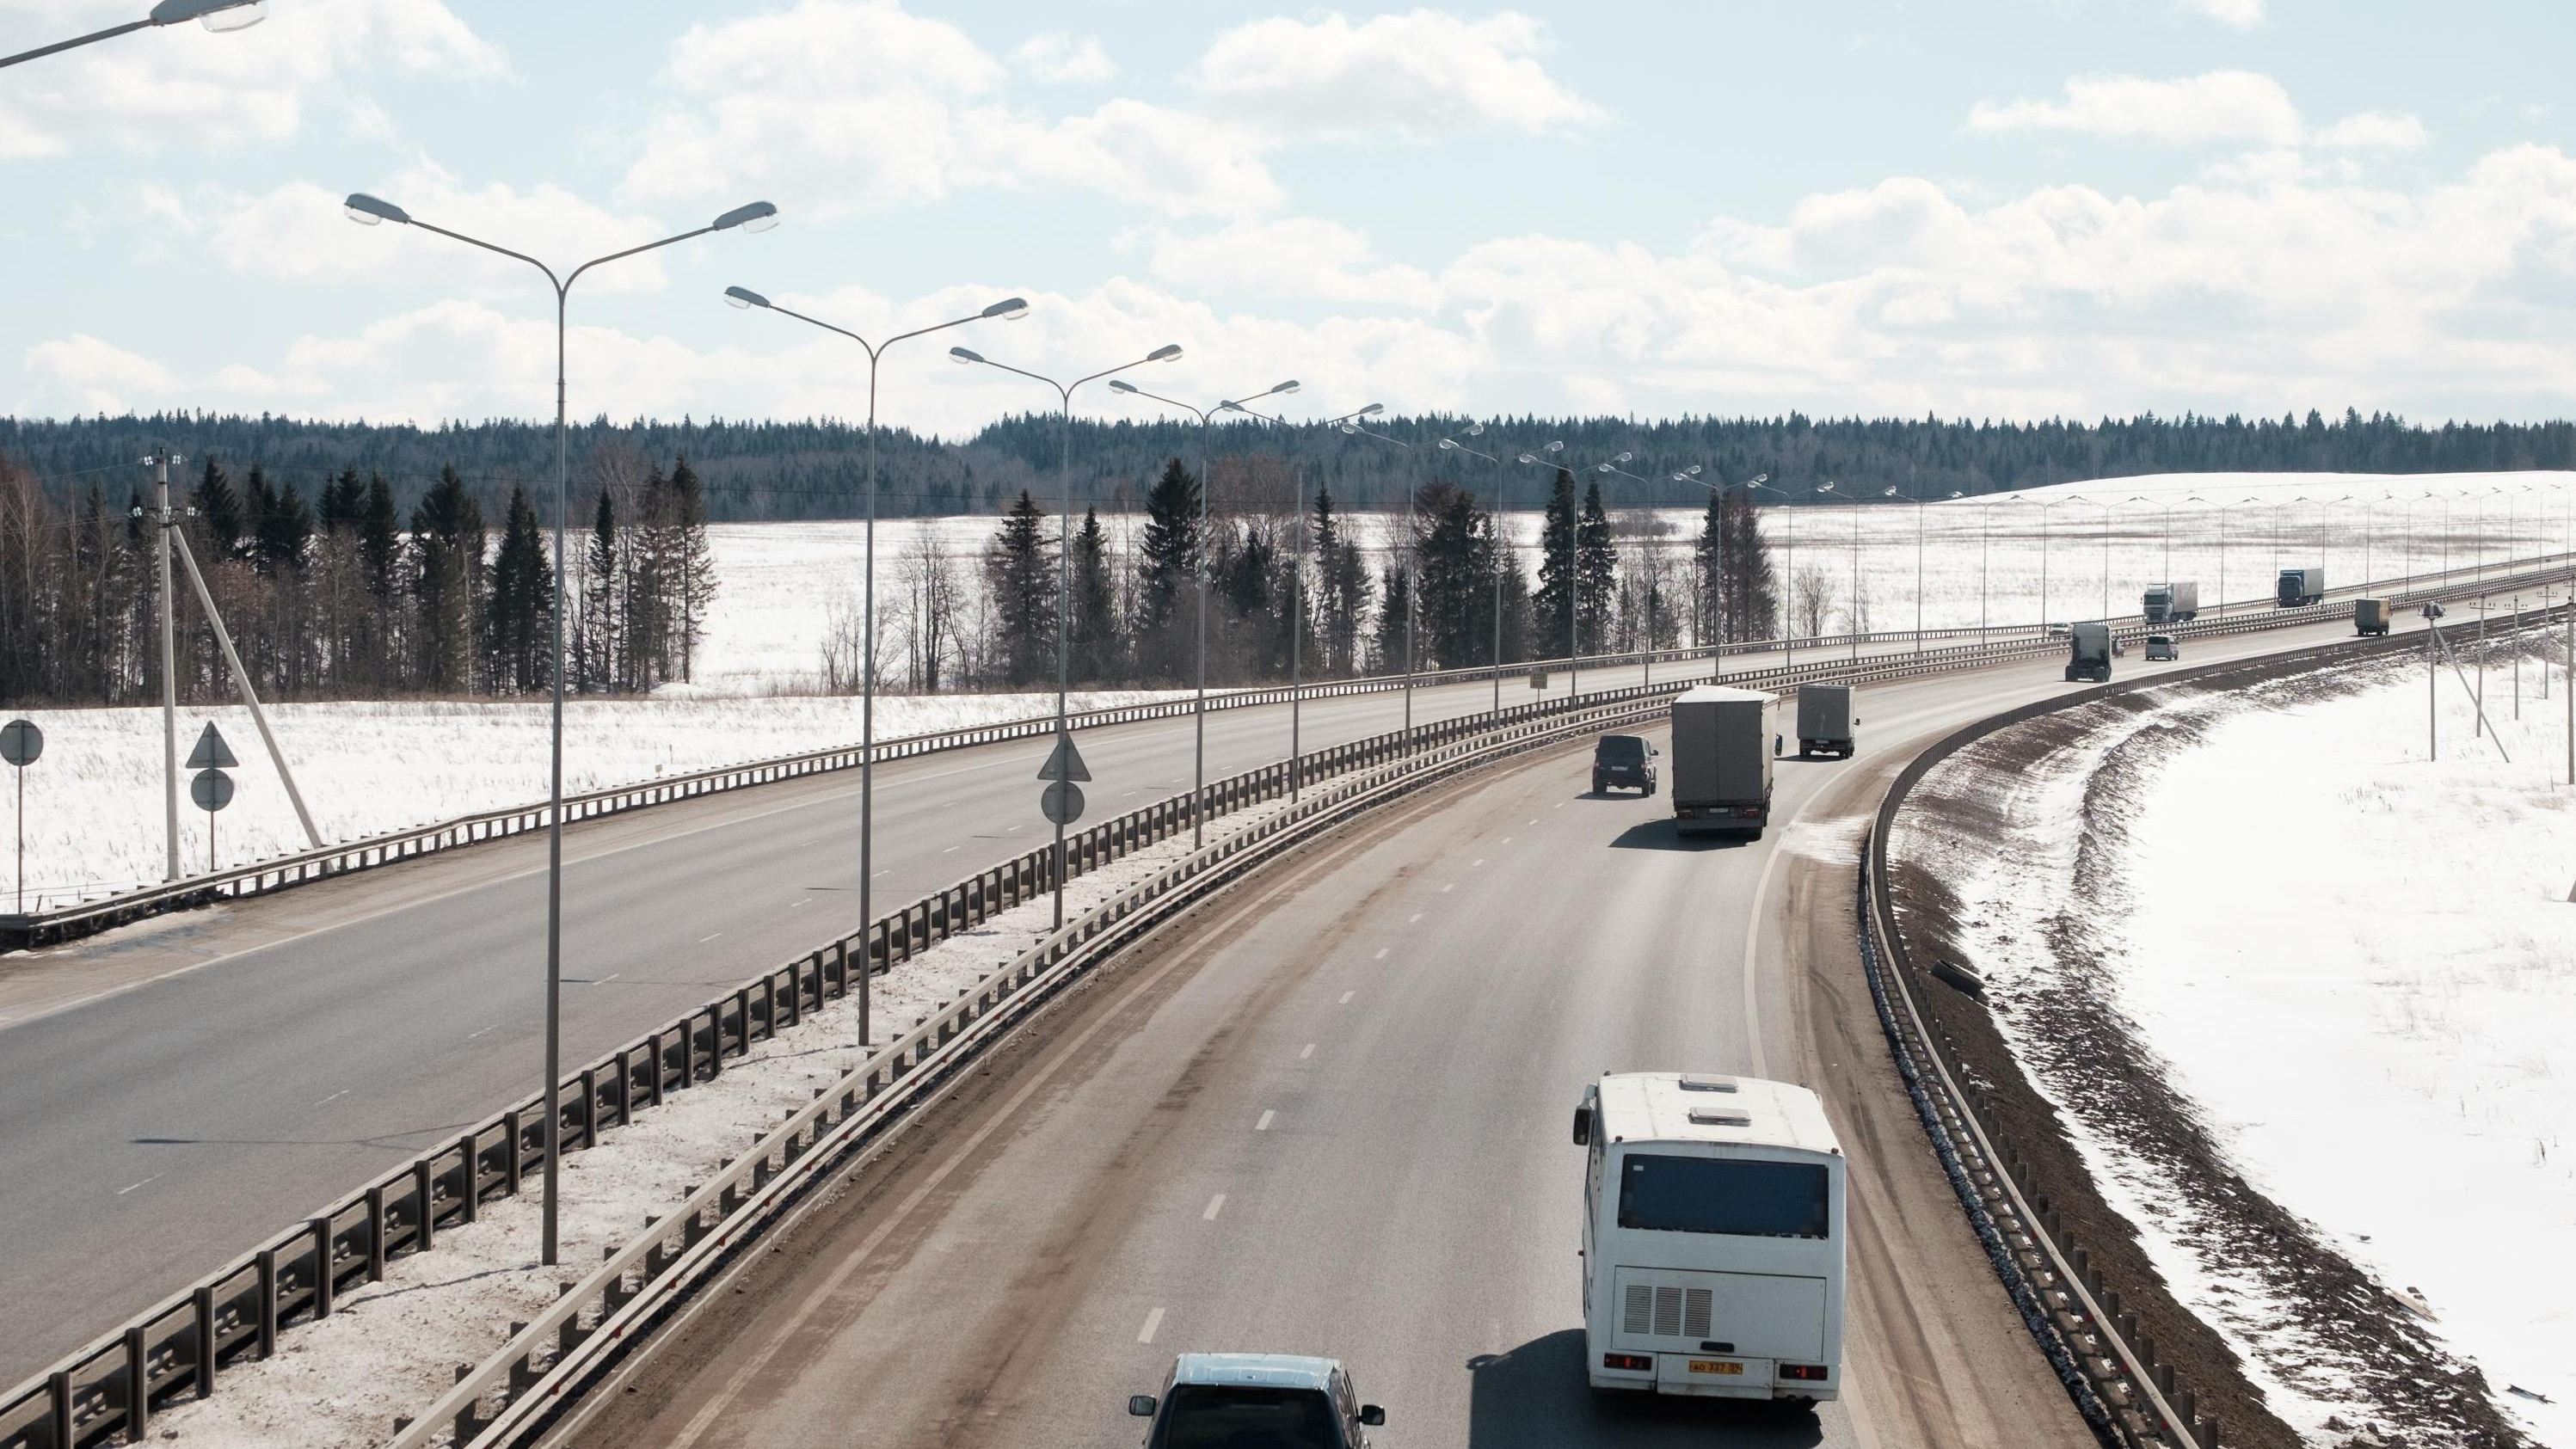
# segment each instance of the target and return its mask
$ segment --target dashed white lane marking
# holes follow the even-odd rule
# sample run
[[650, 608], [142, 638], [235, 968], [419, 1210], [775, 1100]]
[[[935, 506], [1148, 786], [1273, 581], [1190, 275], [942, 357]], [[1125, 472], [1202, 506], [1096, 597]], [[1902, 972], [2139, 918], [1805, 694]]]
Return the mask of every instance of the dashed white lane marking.
[[1317, 1043], [1309, 1043], [1300, 1051], [1299, 1060], [1306, 1060], [1311, 1058], [1317, 1047]]
[[1564, 807], [1564, 802], [1558, 802], [1553, 808], [1560, 809]]
[[342, 1089], [312, 1103], [311, 1105], [318, 1107], [347, 1094], [352, 1089]]
[[142, 1187], [155, 1180], [162, 1174], [157, 1174], [118, 1190], [115, 1195], [124, 1195]]
[[712, 934], [705, 937], [699, 938], [697, 944], [704, 944], [720, 937], [724, 933], [720, 931]]
[[799, 908], [812, 903], [812, 897], [807, 897], [791, 903], [790, 909]]
[[1275, 1110], [1265, 1109], [1256, 1123], [1255, 1131], [1266, 1131], [1272, 1123], [1275, 1117]]
[[1141, 1344], [1151, 1344], [1163, 1318], [1165, 1310], [1160, 1306], [1156, 1306], [1147, 1314], [1137, 1340]]
[[1448, 893], [1454, 890], [1454, 883], [1445, 883], [1441, 889], [1442, 893]]
[[1007, 828], [1010, 832], [1017, 832], [1025, 827], [1021, 824], [1016, 824]]
[[1412, 924], [1419, 923], [1423, 918], [1423, 913], [1417, 911], [1409, 919], [1408, 924]]
[[1485, 858], [1478, 858], [1471, 864], [1471, 869], [1480, 868], [1485, 862]]
[[595, 987], [604, 985], [618, 978], [623, 973], [612, 973], [607, 976], [599, 978], [590, 984]]
[[1537, 818], [1533, 818], [1527, 822], [1528, 825], [1533, 826], [1537, 825], [1539, 822]]
[[874, 878], [880, 878], [890, 873], [890, 868], [888, 869], [881, 869], [874, 873]]
[[494, 1023], [469, 1034], [466, 1039], [471, 1040], [496, 1029], [499, 1023]]
[[1345, 1005], [1349, 1004], [1355, 996], [1355, 991], [1351, 991], [1344, 993], [1337, 1004]]
[[1379, 960], [1385, 959], [1390, 953], [1391, 948], [1381, 948], [1377, 951], [1374, 959]]
[[1211, 1221], [1217, 1218], [1226, 1200], [1226, 1193], [1217, 1193], [1212, 1198], [1203, 1214], [1203, 1220]]
[[952, 853], [963, 847], [957, 845], [953, 845], [943, 849], [942, 853]]

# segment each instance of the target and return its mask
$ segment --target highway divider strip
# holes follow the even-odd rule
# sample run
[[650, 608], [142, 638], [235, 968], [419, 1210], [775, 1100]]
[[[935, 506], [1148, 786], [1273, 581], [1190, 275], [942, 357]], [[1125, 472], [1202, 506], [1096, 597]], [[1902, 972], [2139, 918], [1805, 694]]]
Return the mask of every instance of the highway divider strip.
[[[475, 844], [522, 835], [547, 825], [552, 810], [544, 803], [493, 810], [247, 864], [36, 913], [0, 913], [0, 949], [60, 942], [165, 912], [260, 895]], [[854, 744], [602, 789], [565, 798], [566, 825], [691, 798], [858, 767], [864, 753]], [[1780, 651], [1784, 643], [1815, 651], [1974, 638], [1979, 648], [2010, 658], [2048, 640], [2040, 628], [2020, 625], [1877, 632], [1587, 656], [1577, 662], [1595, 670]], [[1056, 730], [1049, 716], [878, 741], [873, 752], [878, 763], [1011, 740], [1044, 738]], [[1215, 711], [1401, 690], [1407, 679], [1399, 675], [1220, 691], [1207, 696], [1207, 709]], [[1068, 717], [1076, 730], [1179, 717], [1197, 710], [1194, 698], [1083, 711]], [[1415, 673], [1411, 683], [1423, 689], [1525, 675], [1565, 667], [1561, 658]], [[2344, 596], [2337, 590], [2331, 602], [2302, 610], [2211, 618], [2206, 624], [2152, 626], [2156, 632], [2187, 633], [2254, 620], [2276, 628], [2288, 614], [2303, 620], [2335, 609]], [[2135, 637], [2151, 627], [2125, 618], [2113, 622], [2123, 638]]]
[[[334, 1294], [351, 1284], [379, 1280], [390, 1257], [433, 1249], [440, 1227], [474, 1220], [485, 1199], [514, 1194], [543, 1164], [543, 1108], [533, 1094], [169, 1298], [0, 1398], [0, 1449], [75, 1449], [145, 1434], [153, 1405], [178, 1395], [209, 1396], [225, 1363], [274, 1355], [281, 1329], [330, 1314]], [[1005, 861], [752, 980], [566, 1077], [559, 1098], [563, 1150], [581, 1151], [675, 1091], [722, 1074], [723, 1063], [849, 991], [855, 956], [877, 973], [1054, 887], [1051, 845]], [[1708, 681], [1693, 676], [1520, 705], [1416, 727], [1393, 731], [1268, 765], [1210, 784], [1211, 816], [1290, 794], [1293, 779], [1314, 780], [1384, 767], [1396, 773], [1449, 770], [1457, 752], [1488, 736], [1525, 747], [1651, 714], [1670, 695]], [[2062, 653], [2064, 641], [2028, 636], [2022, 640], [1820, 660], [1726, 677], [1730, 685], [1786, 690], [1807, 682], [1869, 683]], [[1175, 795], [1067, 837], [1067, 877], [1077, 877], [1188, 827], [1190, 799]], [[2316, 622], [2316, 608], [2183, 625], [2181, 633], [2232, 634]], [[2488, 587], [2537, 586], [2541, 575]], [[2155, 675], [2149, 684], [2189, 677], [2190, 672]]]
[[[2089, 1421], [2129, 1449], [2217, 1449], [2219, 1421], [2200, 1414], [2195, 1395], [2156, 1354], [2154, 1342], [2052, 1208], [2033, 1169], [2001, 1127], [1993, 1091], [1980, 1083], [1952, 1040], [1923, 1009], [1916, 991], [1936, 972], [1915, 963], [1895, 918], [1886, 843], [1911, 792], [1932, 770], [1971, 744], [2025, 722], [2118, 695], [2240, 672], [2262, 661], [2236, 660], [2069, 692], [1991, 715], [1947, 735], [1910, 760], [1888, 789], [1863, 846], [1858, 881], [1858, 932], [1865, 974], [1889, 1047], [1942, 1168], [2035, 1340]], [[2337, 641], [2314, 651], [2317, 665], [2423, 647], [2414, 636], [2377, 636]], [[2565, 619], [2570, 605], [2506, 615], [2501, 628]]]

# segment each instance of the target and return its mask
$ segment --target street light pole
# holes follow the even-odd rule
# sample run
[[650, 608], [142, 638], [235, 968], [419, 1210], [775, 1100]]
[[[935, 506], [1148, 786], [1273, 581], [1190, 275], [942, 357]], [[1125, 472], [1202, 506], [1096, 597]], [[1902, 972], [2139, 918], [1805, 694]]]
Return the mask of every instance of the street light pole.
[[547, 916], [543, 1155], [542, 1264], [551, 1267], [558, 1259], [558, 1177], [561, 1127], [560, 1080], [561, 916], [565, 681], [566, 545], [568, 502], [568, 446], [566, 366], [568, 295], [574, 283], [591, 268], [719, 231], [762, 232], [777, 226], [778, 208], [763, 200], [724, 212], [704, 227], [586, 261], [559, 279], [552, 268], [533, 257], [414, 218], [397, 205], [364, 193], [351, 193], [343, 205], [349, 220], [371, 227], [388, 221], [419, 228], [492, 253], [525, 262], [545, 276], [557, 299], [556, 433], [558, 461], [554, 527], [554, 593], [551, 612], [552, 666]]
[[[1415, 622], [1418, 615], [1418, 540], [1415, 521], [1415, 487], [1408, 481], [1405, 487], [1406, 515], [1404, 538], [1405, 622], [1403, 753], [1409, 755], [1412, 747], [1413, 715], [1413, 693], [1416, 655]], [[1373, 403], [1334, 425], [1345, 435], [1367, 437], [1414, 452], [1414, 445], [1386, 434], [1373, 432], [1359, 425], [1356, 419], [1381, 414], [1384, 405]]]
[[[960, 365], [983, 365], [1041, 382], [1058, 391], [1060, 399], [1060, 490], [1061, 500], [1059, 564], [1059, 677], [1056, 750], [1060, 755], [1071, 751], [1068, 709], [1071, 534], [1070, 435], [1072, 393], [1082, 385], [1146, 363], [1178, 360], [1183, 349], [1175, 343], [1154, 350], [1143, 358], [1066, 382], [990, 360], [969, 349], [952, 345], [948, 355]], [[1066, 868], [1064, 824], [1060, 819], [1053, 824], [1053, 929], [1061, 930], [1064, 924], [1064, 896]]]
[[1522, 452], [1516, 456], [1521, 463], [1546, 467], [1563, 474], [1568, 482], [1568, 541], [1567, 572], [1562, 582], [1565, 588], [1568, 647], [1569, 702], [1579, 697], [1579, 647], [1576, 605], [1580, 572], [1579, 547], [1579, 503], [1572, 490], [1572, 472], [1555, 457], [1565, 449], [1562, 440], [1552, 440], [1542, 446], [1538, 453]]
[[[1506, 532], [1503, 510], [1498, 496], [1489, 514], [1493, 521], [1495, 552], [1491, 606], [1493, 711], [1499, 714], [1502, 671], [1501, 585], [1505, 569], [1513, 566], [1510, 541]], [[1500, 466], [1499, 458], [1463, 444], [1451, 437], [1442, 437], [1436, 446], [1443, 451], [1459, 451]], [[1462, 432], [1467, 436], [1478, 437], [1484, 433], [1484, 424], [1472, 421]]]
[[856, 991], [856, 1035], [862, 1051], [871, 1043], [872, 976], [875, 962], [872, 913], [874, 632], [874, 536], [877, 518], [878, 376], [882, 354], [896, 342], [985, 319], [1016, 320], [1028, 314], [1028, 302], [1016, 297], [992, 304], [974, 315], [899, 334], [873, 346], [860, 334], [776, 304], [748, 288], [730, 286], [723, 297], [734, 308], [770, 310], [857, 342], [868, 357], [869, 375], [863, 559], [861, 803], [858, 903], [860, 958]]
[[265, 19], [264, 0], [160, 0], [142, 20], [124, 23], [84, 35], [0, 58], [0, 69], [120, 36], [139, 30], [181, 23], [190, 19], [199, 19], [207, 30], [220, 33], [246, 29]]
[[[1203, 825], [1206, 812], [1204, 745], [1206, 709], [1206, 630], [1209, 540], [1209, 496], [1212, 491], [1212, 417], [1234, 406], [1233, 400], [1222, 400], [1213, 408], [1205, 409], [1143, 391], [1120, 379], [1109, 382], [1110, 391], [1141, 397], [1195, 414], [1202, 424], [1200, 490], [1197, 549], [1197, 586], [1194, 776], [1191, 812], [1194, 850], [1204, 845]], [[1244, 400], [1296, 392], [1300, 384], [1293, 378], [1248, 396]], [[1303, 620], [1292, 623], [1292, 646], [1295, 632]]]
[[[1291, 745], [1288, 764], [1291, 802], [1302, 797], [1302, 636], [1306, 621], [1303, 591], [1308, 566], [1306, 521], [1302, 494], [1303, 466], [1291, 464], [1292, 505], [1297, 517], [1297, 565], [1292, 574], [1291, 686]], [[1221, 406], [1274, 426], [1289, 426], [1283, 418], [1257, 413], [1236, 401]], [[1360, 415], [1356, 413], [1324, 420], [1329, 427]]]

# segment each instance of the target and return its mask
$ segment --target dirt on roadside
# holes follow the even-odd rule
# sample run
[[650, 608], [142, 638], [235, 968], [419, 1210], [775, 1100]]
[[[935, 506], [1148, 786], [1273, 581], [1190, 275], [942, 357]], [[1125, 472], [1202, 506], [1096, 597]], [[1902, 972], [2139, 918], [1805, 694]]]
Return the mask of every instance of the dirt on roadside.
[[[1985, 737], [1931, 772], [1909, 797], [1890, 864], [1891, 901], [1914, 963], [1975, 959], [1967, 945], [1981, 926], [1935, 865], [1945, 852], [1913, 848], [1929, 842], [1972, 853], [2033, 824], [2008, 818], [2015, 796], [1991, 783], [2070, 767], [2070, 754], [2099, 753], [2084, 784], [2070, 901], [2043, 926], [2059, 989], [1998, 999], [1992, 1009], [1918, 972], [1914, 992], [1996, 1099], [1995, 1119], [2034, 1170], [2040, 1190], [2199, 1406], [2222, 1424], [2224, 1443], [2258, 1449], [2306, 1449], [2315, 1442], [2282, 1418], [2227, 1338], [2176, 1299], [2129, 1219], [2107, 1200], [2075, 1138], [2081, 1132], [2152, 1168], [2189, 1208], [2193, 1250], [2230, 1280], [2261, 1285], [2228, 1310], [2262, 1319], [2266, 1344], [2298, 1344], [2288, 1356], [2267, 1347], [2260, 1375], [2336, 1386], [2335, 1398], [2370, 1408], [2324, 1421], [2325, 1445], [2521, 1449], [2532, 1442], [2501, 1414], [2478, 1368], [2453, 1357], [2403, 1304], [2305, 1222], [2245, 1182], [2191, 1102], [2175, 1090], [2153, 1045], [2120, 1010], [2113, 962], [2124, 914], [2118, 849], [2128, 810], [2165, 759], [2194, 745], [2211, 723], [2234, 710], [2354, 692], [2418, 665], [2385, 656], [2321, 671], [2280, 660], [2059, 711]], [[1995, 1013], [2006, 1013], [2026, 1058], [2008, 1043]]]

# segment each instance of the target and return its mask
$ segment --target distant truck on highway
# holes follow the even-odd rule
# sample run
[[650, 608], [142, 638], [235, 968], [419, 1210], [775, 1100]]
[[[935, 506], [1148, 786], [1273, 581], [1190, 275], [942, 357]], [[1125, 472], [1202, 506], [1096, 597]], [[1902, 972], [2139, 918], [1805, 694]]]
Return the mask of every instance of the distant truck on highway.
[[2087, 621], [2073, 624], [2070, 630], [2070, 657], [2064, 676], [2067, 681], [2090, 680], [2094, 682], [2107, 682], [2111, 679], [2112, 636], [2108, 623]]
[[1766, 739], [1766, 712], [1774, 697], [1764, 692], [1719, 686], [1699, 686], [1676, 696], [1671, 708], [1670, 786], [1677, 832], [1684, 835], [1735, 833], [1758, 839], [1767, 824], [1773, 784], [1772, 754]]
[[2301, 607], [2321, 602], [2326, 592], [2322, 567], [2282, 569], [2278, 577], [2275, 607]]
[[2355, 601], [2355, 622], [2357, 635], [2365, 636], [2385, 636], [2389, 631], [2393, 610], [2390, 601], [2364, 598]]
[[1800, 758], [1827, 752], [1848, 760], [1854, 752], [1856, 720], [1853, 715], [1853, 692], [1849, 685], [1808, 684], [1799, 687], [1797, 707], [1797, 732]]
[[2185, 581], [2150, 585], [2143, 594], [2142, 612], [2144, 621], [2151, 624], [2192, 621], [2197, 615], [2197, 582]]

